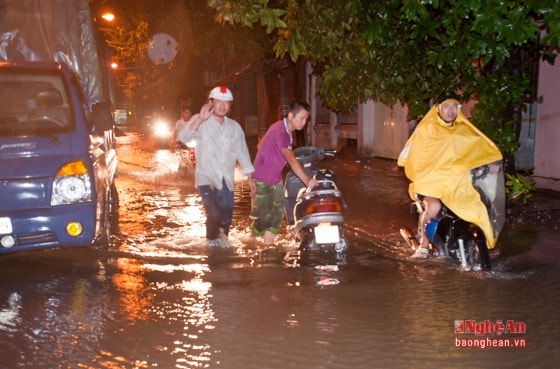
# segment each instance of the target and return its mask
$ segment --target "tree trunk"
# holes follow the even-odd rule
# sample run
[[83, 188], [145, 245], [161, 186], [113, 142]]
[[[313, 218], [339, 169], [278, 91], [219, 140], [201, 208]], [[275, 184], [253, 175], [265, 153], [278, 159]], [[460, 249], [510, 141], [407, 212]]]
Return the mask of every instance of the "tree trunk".
[[[522, 114], [524, 105], [522, 101], [512, 102], [506, 107], [504, 113], [504, 122], [511, 121], [512, 123], [512, 129], [516, 140], [519, 141], [522, 123]], [[505, 63], [506, 72], [511, 80], [523, 79], [523, 61], [522, 52], [519, 47], [513, 47], [509, 57]], [[515, 161], [515, 152], [509, 152], [504, 154], [506, 154], [504, 166], [505, 172], [512, 174], [516, 172]]]

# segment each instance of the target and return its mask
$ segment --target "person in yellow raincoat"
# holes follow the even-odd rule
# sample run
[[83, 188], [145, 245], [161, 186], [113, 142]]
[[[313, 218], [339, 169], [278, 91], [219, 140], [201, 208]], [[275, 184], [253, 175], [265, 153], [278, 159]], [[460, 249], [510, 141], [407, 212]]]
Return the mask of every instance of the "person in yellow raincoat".
[[461, 111], [460, 99], [455, 93], [447, 92], [438, 97], [436, 102], [420, 122], [410, 136], [398, 158], [398, 165], [404, 167], [405, 174], [410, 181], [409, 194], [413, 200], [420, 198], [423, 202], [425, 210], [420, 217], [421, 229], [420, 244], [412, 257], [419, 258], [428, 258], [429, 241], [424, 229], [428, 220], [435, 217], [440, 211], [442, 202], [459, 217], [480, 227], [485, 234], [489, 250], [495, 246], [498, 234], [493, 230], [486, 207], [480, 198], [480, 195], [472, 185], [469, 170], [502, 160], [502, 155], [496, 145], [472, 124]]

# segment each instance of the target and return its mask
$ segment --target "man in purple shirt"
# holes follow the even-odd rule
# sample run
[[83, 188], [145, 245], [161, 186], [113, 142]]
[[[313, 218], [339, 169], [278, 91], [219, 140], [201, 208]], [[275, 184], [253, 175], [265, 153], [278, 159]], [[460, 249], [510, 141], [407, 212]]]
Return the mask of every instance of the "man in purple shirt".
[[251, 218], [253, 222], [251, 228], [252, 234], [258, 237], [262, 236], [265, 246], [272, 246], [276, 235], [280, 230], [284, 213], [284, 199], [282, 174], [287, 161], [291, 169], [300, 180], [308, 187], [315, 187], [317, 183], [316, 179], [307, 176], [292, 150], [292, 131], [303, 129], [309, 117], [310, 107], [308, 103], [300, 101], [295, 101], [290, 106], [287, 117], [272, 124], [269, 128], [259, 144], [257, 153], [253, 164], [255, 169], [253, 176], [256, 186], [256, 192], [252, 198], [252, 205]]

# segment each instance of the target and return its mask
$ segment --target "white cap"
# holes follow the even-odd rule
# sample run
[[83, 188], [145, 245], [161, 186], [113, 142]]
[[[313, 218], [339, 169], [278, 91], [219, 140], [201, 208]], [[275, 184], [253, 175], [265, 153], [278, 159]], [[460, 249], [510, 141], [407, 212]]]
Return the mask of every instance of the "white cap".
[[209, 98], [211, 99], [215, 99], [225, 101], [233, 101], [233, 95], [231, 91], [227, 88], [223, 86], [217, 86], [210, 91]]

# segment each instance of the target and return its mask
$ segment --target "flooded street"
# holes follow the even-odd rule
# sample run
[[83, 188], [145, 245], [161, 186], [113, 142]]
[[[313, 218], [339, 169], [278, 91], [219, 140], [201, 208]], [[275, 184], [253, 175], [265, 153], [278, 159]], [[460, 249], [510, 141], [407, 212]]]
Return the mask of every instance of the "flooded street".
[[287, 262], [257, 258], [258, 248], [248, 242], [250, 201], [248, 186], [238, 177], [234, 220], [230, 234], [234, 252], [209, 251], [205, 245], [205, 220], [203, 206], [193, 183], [192, 169], [179, 174], [177, 152], [156, 148], [141, 136], [131, 133], [119, 138], [119, 177], [117, 183], [120, 200], [118, 228], [108, 250], [81, 249], [42, 251], [0, 257], [0, 368], [113, 368], [244, 368], [317, 368], [554, 368], [560, 361], [558, 342], [560, 338], [560, 250], [557, 230], [539, 226], [506, 228], [496, 250], [492, 251], [493, 272], [463, 272], [456, 266], [439, 260], [413, 261], [397, 230], [403, 225], [414, 227], [407, 194], [407, 181], [391, 160], [326, 159], [323, 164], [338, 173], [338, 184], [349, 206], [346, 234], [350, 243], [345, 262], [337, 264], [328, 259], [302, 264], [292, 239], [283, 231], [277, 242], [293, 257]]

